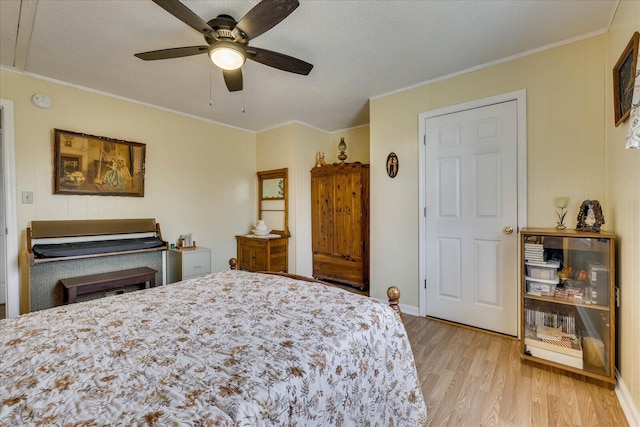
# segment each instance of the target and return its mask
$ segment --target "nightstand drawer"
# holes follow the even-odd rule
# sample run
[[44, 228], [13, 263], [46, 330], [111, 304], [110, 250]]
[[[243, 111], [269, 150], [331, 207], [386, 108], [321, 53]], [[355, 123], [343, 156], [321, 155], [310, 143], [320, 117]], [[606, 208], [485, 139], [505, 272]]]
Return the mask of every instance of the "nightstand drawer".
[[172, 283], [208, 274], [211, 272], [211, 252], [210, 248], [198, 247], [194, 249], [173, 249], [167, 252], [167, 283]]
[[182, 273], [184, 279], [211, 273], [211, 255], [210, 251], [200, 251], [187, 254], [183, 254], [182, 267]]

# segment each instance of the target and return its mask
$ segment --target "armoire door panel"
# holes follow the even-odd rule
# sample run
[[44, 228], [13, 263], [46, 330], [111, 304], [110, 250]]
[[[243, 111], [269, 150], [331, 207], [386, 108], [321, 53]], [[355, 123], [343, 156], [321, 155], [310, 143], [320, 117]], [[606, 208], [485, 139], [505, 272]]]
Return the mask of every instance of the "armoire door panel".
[[335, 229], [333, 253], [340, 255], [346, 254], [359, 257], [361, 253], [361, 204], [359, 195], [360, 193], [360, 173], [346, 173], [335, 176], [336, 189], [335, 194], [336, 205], [335, 210], [335, 221], [334, 225]]
[[318, 231], [312, 234], [312, 250], [322, 252], [333, 252], [332, 241], [332, 237], [334, 233], [333, 216], [333, 177], [329, 176], [312, 177], [312, 228]]

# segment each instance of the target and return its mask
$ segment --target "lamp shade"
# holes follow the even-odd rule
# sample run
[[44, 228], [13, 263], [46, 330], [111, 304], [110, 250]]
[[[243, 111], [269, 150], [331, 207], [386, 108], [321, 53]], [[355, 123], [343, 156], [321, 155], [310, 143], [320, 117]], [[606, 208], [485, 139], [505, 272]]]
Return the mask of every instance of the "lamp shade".
[[220, 68], [224, 70], [234, 70], [239, 68], [244, 64], [245, 60], [244, 52], [238, 44], [229, 42], [221, 41], [212, 45], [209, 51], [209, 55], [213, 63]]
[[629, 125], [626, 140], [625, 148], [630, 149], [640, 149], [640, 49], [638, 49], [638, 60], [636, 61], [635, 80], [634, 87], [631, 110], [629, 118]]

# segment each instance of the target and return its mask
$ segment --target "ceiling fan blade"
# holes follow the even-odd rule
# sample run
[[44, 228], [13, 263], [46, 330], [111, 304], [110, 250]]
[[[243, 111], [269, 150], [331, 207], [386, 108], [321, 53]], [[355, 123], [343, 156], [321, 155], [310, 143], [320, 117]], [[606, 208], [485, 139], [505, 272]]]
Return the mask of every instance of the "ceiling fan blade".
[[223, 76], [228, 89], [230, 92], [239, 91], [243, 89], [243, 78], [241, 68], [234, 70], [223, 70]]
[[169, 59], [173, 58], [177, 58], [195, 55], [208, 52], [209, 46], [192, 46], [190, 47], [185, 47], [165, 49], [146, 52], [140, 53], [133, 55], [145, 61], [154, 60]]
[[299, 6], [298, 0], [263, 0], [252, 8], [236, 25], [233, 31], [234, 38], [238, 36], [238, 30], [242, 31], [249, 39], [253, 39], [257, 37], [270, 29], [286, 18], [290, 14]]
[[252, 47], [247, 47], [246, 52], [246, 57], [255, 61], [284, 71], [304, 75], [308, 75], [312, 69], [313, 65], [299, 59], [280, 53], [264, 49]]
[[208, 35], [214, 30], [202, 19], [178, 0], [151, 0], [164, 9], [172, 15], [204, 35]]

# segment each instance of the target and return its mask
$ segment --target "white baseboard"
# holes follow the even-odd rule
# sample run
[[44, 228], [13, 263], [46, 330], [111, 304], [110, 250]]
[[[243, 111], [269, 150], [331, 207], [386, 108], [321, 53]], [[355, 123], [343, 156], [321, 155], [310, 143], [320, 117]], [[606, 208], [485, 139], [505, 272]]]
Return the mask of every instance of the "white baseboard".
[[408, 306], [403, 304], [399, 304], [401, 311], [404, 313], [415, 316], [419, 316], [419, 308], [414, 306]]
[[[415, 316], [419, 316], [419, 308], [414, 306], [410, 306], [402, 304], [399, 304], [400, 308], [403, 314], [404, 313]], [[374, 299], [384, 304], [388, 304], [390, 302], [386, 299], [384, 299], [372, 297], [372, 299]]]
[[631, 427], [640, 427], [640, 412], [636, 406], [627, 388], [621, 378], [618, 371], [616, 370], [617, 383], [615, 388], [615, 392], [617, 396], [622, 409], [626, 417], [628, 422]]

